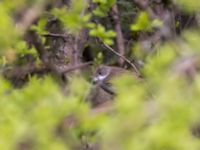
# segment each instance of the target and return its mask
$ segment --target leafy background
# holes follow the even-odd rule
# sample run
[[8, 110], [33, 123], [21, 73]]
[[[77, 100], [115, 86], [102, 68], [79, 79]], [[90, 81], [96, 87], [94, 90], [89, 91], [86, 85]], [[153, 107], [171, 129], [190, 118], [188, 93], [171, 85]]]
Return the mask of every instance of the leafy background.
[[[198, 22], [195, 27], [182, 29], [175, 39], [163, 41], [161, 43], [155, 52], [146, 54], [141, 51], [137, 52], [137, 39], [129, 52], [127, 50], [126, 54], [130, 53], [134, 58], [141, 59], [146, 63], [140, 69], [145, 80], [139, 81], [126, 75], [115, 80], [114, 84], [117, 88], [118, 93], [113, 104], [114, 111], [110, 113], [93, 113], [89, 104], [83, 101], [91, 87], [88, 75], [76, 74], [70, 77], [67, 86], [63, 90], [53, 75], [49, 75], [36, 76], [28, 75], [27, 80], [22, 86], [18, 87], [13, 86], [13, 82], [4, 78], [4, 71], [8, 68], [16, 67], [15, 64], [25, 63], [21, 57], [27, 55], [32, 55], [40, 65], [41, 61], [34, 47], [29, 47], [27, 43], [24, 39], [24, 35], [27, 31], [21, 29], [17, 21], [17, 18], [21, 11], [33, 6], [42, 6], [45, 1], [39, 0], [36, 1], [24, 0], [15, 1], [3, 0], [0, 3], [0, 41], [1, 65], [0, 92], [0, 149], [4, 150], [17, 149], [23, 150], [30, 149], [50, 149], [54, 150], [79, 149], [109, 149], [120, 150], [124, 149], [153, 150], [162, 150], [166, 149], [175, 150], [199, 149], [200, 145], [198, 134], [195, 129], [198, 129], [200, 104], [199, 100], [200, 96], [200, 77], [198, 72], [199, 64], [200, 35]], [[105, 25], [100, 22], [92, 22], [90, 18], [96, 18], [100, 20], [108, 17], [108, 12], [115, 1], [113, 0], [93, 0], [93, 3], [98, 4], [95, 10], [80, 16], [80, 13], [88, 6], [88, 2], [81, 0], [77, 1], [73, 0], [70, 8], [54, 8], [47, 12], [41, 12], [42, 16], [31, 28], [41, 35], [46, 34], [45, 27], [47, 20], [44, 13], [50, 13], [57, 18], [63, 23], [64, 28], [69, 29], [69, 32], [75, 34], [83, 28], [88, 28], [90, 37], [94, 38], [97, 37], [105, 43], [111, 45], [115, 44], [116, 31], [107, 24]], [[128, 14], [121, 17], [122, 28], [127, 27], [124, 31], [125, 36], [129, 37], [131, 32], [133, 37], [139, 32], [152, 32], [153, 28], [163, 26], [162, 22], [158, 20], [152, 20], [148, 13], [140, 10], [134, 6], [127, 5], [131, 1], [119, 1], [120, 9], [124, 13]], [[199, 0], [178, 0], [173, 3], [183, 13], [198, 16], [200, 5]], [[95, 61], [98, 63], [102, 63], [104, 55], [96, 46], [93, 46], [96, 54]], [[183, 63], [190, 66], [185, 70], [178, 66]], [[129, 13], [134, 11], [134, 19], [128, 20]], [[192, 75], [191, 71], [194, 67], [196, 72]]]

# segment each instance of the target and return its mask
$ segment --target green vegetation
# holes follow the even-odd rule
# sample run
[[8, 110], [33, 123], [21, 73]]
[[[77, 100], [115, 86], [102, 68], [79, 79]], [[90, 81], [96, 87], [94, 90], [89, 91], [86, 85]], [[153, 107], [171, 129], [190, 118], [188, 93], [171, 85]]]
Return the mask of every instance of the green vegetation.
[[[200, 63], [200, 31], [198, 21], [200, 2], [196, 0], [177, 0], [178, 3], [168, 2], [167, 7], [176, 7], [179, 13], [197, 19], [191, 25], [177, 26], [173, 32], [168, 32], [169, 25], [160, 18], [153, 18], [152, 14], [136, 5], [130, 6], [125, 9], [126, 3], [131, 4], [130, 0], [124, 1], [118, 1], [118, 10], [128, 14], [120, 16], [125, 42], [125, 57], [134, 60], [142, 75], [141, 81], [126, 74], [112, 81], [116, 88], [117, 94], [113, 101], [112, 111], [96, 113], [87, 100], [88, 94], [93, 86], [89, 78], [93, 74], [89, 71], [82, 71], [65, 74], [66, 82], [62, 81], [61, 73], [52, 67], [52, 63], [56, 57], [63, 43], [69, 43], [69, 47], [79, 40], [84, 44], [76, 47], [80, 53], [89, 47], [96, 63], [100, 64], [116, 62], [116, 58], [100, 50], [100, 45], [117, 47], [118, 34], [111, 21], [108, 21], [110, 16], [109, 11], [116, 1], [112, 0], [92, 0], [95, 7], [92, 11], [88, 11], [90, 3], [83, 0], [72, 0], [71, 5], [60, 6], [61, 1], [43, 1], [21, 0], [17, 1], [1, 0], [0, 5], [0, 67], [1, 71], [0, 86], [0, 150], [11, 150], [15, 149], [24, 150], [61, 150], [72, 149], [89, 150], [90, 148], [104, 150], [197, 150], [200, 146], [199, 131], [195, 131], [199, 126], [200, 117], [199, 113], [200, 107], [200, 77], [199, 73]], [[24, 24], [23, 15], [30, 9], [39, 8], [39, 5], [43, 8], [40, 14], [33, 20], [27, 29]], [[150, 43], [151, 50], [143, 50], [141, 43], [142, 37]], [[43, 48], [48, 52], [45, 56], [34, 39], [42, 41]], [[58, 44], [54, 44], [51, 36], [59, 36]], [[56, 22], [56, 28], [50, 26], [49, 19]], [[134, 18], [125, 19], [134, 10]], [[80, 32], [85, 29], [88, 34], [87, 38]], [[181, 20], [175, 19], [175, 23], [182, 24]], [[32, 32], [37, 33], [37, 38], [28, 36], [33, 36]], [[69, 62], [73, 61], [69, 52]], [[62, 62], [62, 58], [58, 55], [58, 61]], [[67, 39], [67, 33], [73, 38]], [[157, 35], [162, 36], [157, 41]], [[52, 31], [56, 35], [49, 35]], [[127, 64], [129, 70], [133, 69]], [[85, 44], [82, 40], [88, 40]], [[140, 66], [138, 62], [144, 62]], [[145, 35], [139, 38], [140, 34]], [[152, 36], [147, 39], [147, 35]]]

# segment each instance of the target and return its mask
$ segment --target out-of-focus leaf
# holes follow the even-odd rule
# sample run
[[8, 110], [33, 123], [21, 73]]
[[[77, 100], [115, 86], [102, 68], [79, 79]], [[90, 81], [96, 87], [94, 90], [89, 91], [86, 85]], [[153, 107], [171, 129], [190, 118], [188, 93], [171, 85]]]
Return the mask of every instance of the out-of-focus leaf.
[[89, 33], [91, 36], [97, 37], [99, 38], [104, 42], [109, 45], [112, 45], [113, 43], [113, 42], [112, 38], [116, 36], [116, 33], [114, 31], [110, 30], [106, 31], [105, 27], [100, 24], [99, 23], [96, 27], [91, 29]]

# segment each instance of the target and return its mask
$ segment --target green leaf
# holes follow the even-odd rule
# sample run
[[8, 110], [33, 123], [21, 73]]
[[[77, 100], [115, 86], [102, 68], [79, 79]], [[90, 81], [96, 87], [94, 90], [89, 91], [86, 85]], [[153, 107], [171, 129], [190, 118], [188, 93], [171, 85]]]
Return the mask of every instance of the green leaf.
[[116, 33], [114, 31], [110, 30], [106, 31], [105, 27], [100, 24], [99, 23], [96, 27], [91, 29], [89, 33], [91, 36], [97, 37], [99, 38], [104, 42], [109, 45], [112, 45], [113, 43], [112, 37], [113, 39], [116, 35]]
[[148, 13], [144, 12], [140, 12], [140, 13], [137, 17], [135, 23], [131, 25], [131, 30], [134, 31], [139, 31], [143, 30], [148, 31], [150, 30], [150, 22]]

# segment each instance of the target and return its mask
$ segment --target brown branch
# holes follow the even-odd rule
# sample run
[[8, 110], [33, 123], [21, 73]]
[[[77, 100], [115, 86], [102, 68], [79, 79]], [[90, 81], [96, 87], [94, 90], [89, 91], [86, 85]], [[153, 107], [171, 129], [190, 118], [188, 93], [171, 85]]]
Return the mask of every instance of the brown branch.
[[[115, 32], [116, 30], [117, 36], [116, 38], [117, 48], [120, 55], [124, 55], [125, 54], [125, 50], [124, 39], [123, 34], [121, 28], [120, 20], [118, 14], [118, 7], [116, 3], [115, 5], [113, 5], [112, 9], [111, 16], [114, 22]], [[124, 61], [121, 57], [119, 60], [119, 64], [122, 66], [124, 62]]]
[[44, 72], [49, 71], [49, 69], [42, 65], [39, 66], [35, 64], [29, 63], [29, 64], [22, 66], [16, 66], [10, 69], [6, 69], [4, 72], [4, 76], [9, 79], [15, 78], [16, 79], [23, 79], [27, 77], [28, 75], [33, 74], [39, 74]]
[[22, 14], [24, 14], [19, 22], [16, 24], [17, 28], [19, 28], [22, 33], [25, 33], [36, 19], [42, 14], [42, 12], [44, 9], [46, 5], [46, 2], [42, 3], [37, 3], [30, 8], [25, 12]]
[[39, 57], [43, 63], [46, 63], [48, 61], [47, 59], [48, 55], [47, 57], [47, 51], [43, 44], [42, 44], [40, 36], [37, 36], [39, 35], [35, 32], [32, 32], [31, 37], [32, 44], [33, 44], [37, 51], [39, 55]]
[[63, 34], [53, 33], [45, 33], [47, 34], [43, 34], [43, 36], [48, 37], [52, 37], [64, 39], [62, 40], [66, 42], [67, 40], [66, 39], [70, 37]]
[[77, 65], [79, 62], [80, 51], [78, 51], [79, 36], [79, 35], [80, 34], [76, 34], [75, 37], [73, 48], [72, 55], [73, 60], [72, 58], [72, 63], [73, 65]]
[[130, 65], [131, 65], [131, 66], [139, 77], [141, 75], [139, 71], [135, 65], [136, 64], [134, 64], [128, 59], [119, 53], [114, 50], [113, 48], [106, 44], [107, 43], [102, 42], [105, 47], [109, 50], [116, 55], [121, 58]]
[[45, 65], [46, 68], [50, 69], [50, 70], [58, 75], [60, 75], [60, 73], [59, 69], [48, 57], [48, 52], [44, 45], [42, 44], [41, 39], [37, 34], [38, 33], [33, 32], [32, 36], [32, 40], [33, 44], [35, 47], [39, 55], [39, 57], [44, 65]]
[[67, 73], [75, 70], [78, 69], [82, 68], [87, 67], [87, 66], [92, 64], [92, 62], [88, 62], [86, 63], [80, 64], [73, 66], [69, 67], [69, 66], [66, 68], [61, 69], [60, 72], [61, 73]]
[[9, 79], [24, 79], [29, 75], [38, 74], [46, 72], [52, 71], [52, 67], [54, 72], [55, 71], [57, 72], [55, 73], [64, 74], [62, 73], [67, 73], [71, 71], [73, 71], [77, 69], [85, 67], [92, 64], [92, 62], [89, 62], [81, 64], [71, 67], [69, 67], [64, 70], [59, 71], [57, 67], [55, 65], [51, 66], [53, 64], [49, 63], [51, 64], [47, 66], [48, 65], [43, 65], [37, 66], [39, 65], [33, 64], [32, 63], [22, 66], [15, 66], [15, 67], [10, 69], [6, 69], [4, 72], [4, 76]]

